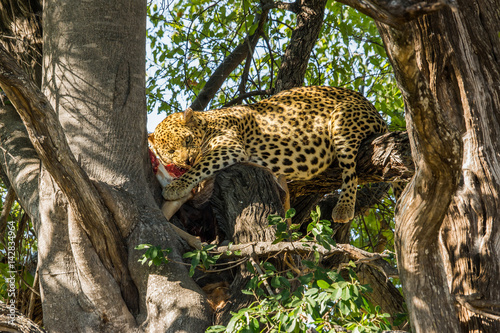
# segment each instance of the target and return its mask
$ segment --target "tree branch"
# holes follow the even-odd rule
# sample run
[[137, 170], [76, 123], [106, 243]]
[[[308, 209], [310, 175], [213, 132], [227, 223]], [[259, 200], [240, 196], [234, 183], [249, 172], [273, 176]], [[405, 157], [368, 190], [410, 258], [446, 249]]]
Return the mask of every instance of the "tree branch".
[[42, 333], [46, 332], [45, 330], [28, 318], [14, 308], [14, 312], [11, 312], [12, 309], [8, 306], [10, 305], [5, 303], [0, 301], [0, 332], [9, 332], [32, 333]]
[[294, 13], [298, 13], [299, 9], [298, 1], [292, 3], [288, 3], [280, 1], [267, 1], [263, 7], [263, 10], [277, 9], [281, 9], [290, 11]]
[[431, 3], [422, 1], [408, 0], [391, 1], [385, 0], [335, 0], [349, 6], [361, 12], [366, 15], [371, 17], [375, 20], [386, 24], [396, 29], [401, 29], [402, 25], [423, 15], [437, 11], [447, 7], [454, 6], [454, 0], [441, 0]]
[[478, 294], [472, 294], [470, 295], [455, 295], [457, 302], [468, 310], [475, 313], [490, 319], [496, 320], [500, 320], [500, 312], [491, 310], [491, 308], [496, 307], [496, 308], [500, 307], [499, 303], [490, 302], [481, 300], [482, 295]]
[[343, 254], [354, 260], [358, 263], [365, 263], [377, 268], [388, 277], [398, 277], [398, 271], [383, 259], [391, 256], [389, 254], [371, 253], [357, 248], [349, 244], [338, 244], [328, 249], [314, 242], [304, 242], [300, 241], [292, 242], [282, 242], [274, 244], [269, 242], [253, 242], [228, 246], [219, 246], [213, 252], [221, 254], [221, 258], [248, 257], [257, 256], [272, 256], [284, 252], [305, 255], [315, 251], [319, 252], [324, 257], [336, 254]]
[[243, 42], [235, 48], [231, 54], [227, 56], [214, 72], [200, 92], [195, 100], [190, 107], [194, 110], [199, 111], [205, 109], [210, 101], [215, 95], [226, 79], [247, 57], [249, 53], [253, 52], [258, 41], [263, 32], [263, 27], [266, 22], [269, 9], [263, 9], [261, 14], [260, 14], [258, 26], [255, 33], [245, 38]]
[[273, 94], [271, 89], [267, 89], [265, 90], [260, 90], [244, 93], [225, 104], [223, 107], [229, 107], [234, 105], [239, 104], [245, 99], [251, 97], [261, 95], [269, 95]]
[[296, 12], [297, 16], [296, 23], [296, 28], [294, 29], [289, 43], [282, 58], [282, 63], [278, 73], [275, 85], [275, 93], [285, 90], [303, 85], [304, 77], [312, 50], [316, 44], [317, 39], [323, 23], [324, 11], [326, 4], [326, 0], [305, 0], [296, 3], [297, 8]]
[[8, 183], [12, 186], [18, 197], [19, 202], [25, 211], [27, 212], [34, 223], [36, 230], [38, 227], [38, 218], [39, 214], [38, 209], [38, 185], [40, 170], [40, 160], [29, 139], [26, 129], [14, 107], [11, 105], [6, 105], [0, 108], [0, 167], [7, 177]]
[[[356, 159], [357, 165], [356, 172], [359, 184], [397, 181], [408, 181], [413, 175], [415, 171], [411, 154], [409, 139], [407, 132], [392, 132], [373, 136], [362, 142]], [[336, 160], [330, 167], [321, 174], [311, 180], [303, 181], [294, 181], [289, 184], [290, 192], [296, 197], [303, 195], [315, 193], [329, 193], [333, 190], [340, 187], [342, 183], [341, 170]]]

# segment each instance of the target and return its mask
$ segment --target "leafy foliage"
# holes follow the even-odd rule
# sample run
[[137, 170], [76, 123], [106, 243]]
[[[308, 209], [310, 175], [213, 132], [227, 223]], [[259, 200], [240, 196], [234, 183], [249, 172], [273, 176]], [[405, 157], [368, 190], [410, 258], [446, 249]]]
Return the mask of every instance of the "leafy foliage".
[[[0, 245], [0, 301], [7, 303], [11, 299], [16, 300], [16, 308], [26, 315], [29, 305], [31, 292], [30, 288], [33, 287], [37, 261], [36, 260], [37, 242], [35, 235], [33, 224], [19, 204], [15, 201], [7, 217], [7, 224], [0, 227]], [[0, 211], [4, 210], [5, 199], [7, 190], [0, 180]], [[12, 295], [13, 288], [16, 292]]]
[[166, 249], [162, 249], [158, 246], [154, 246], [150, 244], [141, 244], [135, 247], [136, 250], [142, 250], [146, 249], [146, 251], [139, 260], [142, 264], [146, 263], [150, 266], [154, 264], [157, 266], [168, 263], [167, 255], [172, 251], [168, 248]]
[[205, 269], [209, 269], [211, 265], [215, 264], [220, 257], [220, 255], [209, 255], [209, 251], [214, 249], [217, 246], [214, 244], [210, 245], [206, 245], [200, 250], [185, 253], [182, 258], [191, 258], [191, 266], [189, 271], [189, 275], [192, 276], [194, 275], [195, 268], [199, 266], [200, 268]]
[[[379, 332], [384, 329], [390, 329], [391, 325], [388, 320], [389, 315], [380, 313], [380, 308], [371, 304], [365, 295], [371, 291], [370, 286], [360, 284], [353, 270], [348, 268], [347, 280], [338, 272], [323, 268], [320, 263], [318, 252], [312, 247], [312, 260], [303, 259], [301, 263], [302, 270], [292, 269], [281, 273], [269, 260], [261, 264], [264, 274], [260, 274], [251, 265], [247, 264], [247, 268], [254, 276], [242, 293], [255, 296], [255, 301], [250, 307], [244, 308], [235, 313], [227, 326], [213, 326], [206, 332], [304, 332], [309, 327], [313, 327], [319, 332], [334, 332], [341, 327], [357, 332]], [[313, 237], [317, 243], [329, 248], [335, 244], [331, 240], [332, 230], [329, 226], [330, 222], [325, 220], [319, 220], [320, 212], [318, 207], [311, 215], [312, 220], [307, 229], [307, 234], [300, 239], [309, 242]], [[277, 216], [269, 216], [270, 224], [277, 225], [287, 224], [285, 219], [278, 221]], [[277, 237], [285, 241], [284, 232], [278, 228]], [[289, 218], [294, 213], [287, 213]], [[352, 267], [356, 266], [351, 262]]]
[[[242, 293], [256, 297], [252, 305], [235, 312], [227, 326], [211, 326], [206, 332], [304, 332], [309, 327], [313, 327], [319, 332], [334, 332], [340, 327], [356, 332], [379, 332], [386, 329], [390, 329], [389, 314], [381, 313], [379, 306], [373, 306], [366, 296], [372, 289], [367, 285], [361, 285], [353, 269], [356, 265], [350, 261], [346, 274], [323, 267], [321, 263], [321, 257], [316, 247], [312, 246], [310, 255], [304, 258], [294, 268], [281, 271], [268, 259], [259, 265], [259, 271], [247, 260], [247, 269], [253, 276]], [[336, 245], [332, 239], [333, 231], [328, 220], [320, 220], [321, 213], [319, 207], [311, 213], [311, 221], [308, 225], [306, 234], [302, 235], [295, 224], [288, 225], [287, 219], [291, 219], [296, 214], [293, 209], [286, 212], [285, 219], [272, 214], [268, 218], [269, 224], [276, 226], [276, 243], [291, 241], [315, 242], [319, 246], [329, 249]], [[214, 254], [215, 245], [206, 245], [200, 250], [185, 253], [183, 257], [191, 260], [190, 274], [192, 277], [196, 268], [206, 271], [214, 267], [221, 254]], [[152, 245], [144, 244], [135, 248], [148, 250], [143, 256], [142, 263], [160, 265], [168, 262], [165, 256], [168, 252]], [[237, 250], [234, 255], [242, 255]], [[225, 254], [231, 255], [231, 251]]]

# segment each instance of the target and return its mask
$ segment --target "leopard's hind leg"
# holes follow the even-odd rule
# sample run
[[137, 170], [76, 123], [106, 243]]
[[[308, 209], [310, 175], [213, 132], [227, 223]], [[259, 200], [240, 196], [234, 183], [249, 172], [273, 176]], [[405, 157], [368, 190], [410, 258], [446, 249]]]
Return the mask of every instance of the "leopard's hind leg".
[[362, 140], [374, 132], [363, 124], [358, 124], [355, 117], [354, 113], [348, 110], [342, 110], [340, 105], [334, 114], [330, 127], [330, 132], [335, 149], [336, 156], [342, 171], [342, 183], [340, 197], [332, 213], [333, 222], [346, 223], [352, 220], [354, 216], [358, 178], [356, 172], [356, 157]]

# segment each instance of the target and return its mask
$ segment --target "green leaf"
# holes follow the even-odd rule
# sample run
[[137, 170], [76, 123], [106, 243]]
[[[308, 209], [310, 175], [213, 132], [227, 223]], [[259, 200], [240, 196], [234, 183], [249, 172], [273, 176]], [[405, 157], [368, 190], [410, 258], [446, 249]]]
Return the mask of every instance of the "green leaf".
[[207, 333], [217, 333], [224, 332], [226, 329], [226, 327], [221, 325], [216, 325], [218, 326], [211, 326], [204, 332]]
[[296, 210], [293, 208], [291, 208], [287, 210], [285, 214], [285, 218], [287, 219], [292, 218], [296, 215]]
[[351, 296], [351, 292], [349, 287], [346, 287], [342, 289], [342, 293], [341, 296], [342, 300], [346, 301], [350, 299], [352, 295]]
[[313, 274], [312, 273], [308, 273], [308, 274], [301, 276], [298, 277], [298, 279], [300, 282], [300, 283], [305, 285], [309, 283], [313, 278]]
[[316, 282], [319, 288], [325, 289], [330, 288], [331, 285], [327, 282], [323, 280], [320, 280], [316, 281]]
[[270, 225], [277, 225], [277, 224], [282, 222], [283, 220], [281, 216], [277, 215], [269, 215], [267, 219], [268, 219], [269, 226]]

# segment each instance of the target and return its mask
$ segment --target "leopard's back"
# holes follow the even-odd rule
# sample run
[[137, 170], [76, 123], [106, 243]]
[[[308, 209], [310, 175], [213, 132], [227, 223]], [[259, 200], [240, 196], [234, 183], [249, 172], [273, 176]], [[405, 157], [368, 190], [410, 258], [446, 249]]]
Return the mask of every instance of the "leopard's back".
[[206, 113], [207, 119], [214, 131], [214, 135], [218, 135], [224, 130], [235, 129], [250, 161], [258, 163], [270, 169], [276, 174], [282, 174], [291, 180], [307, 180], [324, 171], [336, 157], [334, 140], [336, 136], [343, 135], [347, 132], [355, 139], [364, 138], [373, 133], [385, 132], [387, 127], [374, 107], [360, 94], [347, 89], [327, 87], [304, 87], [288, 90], [254, 104], [210, 111]]

